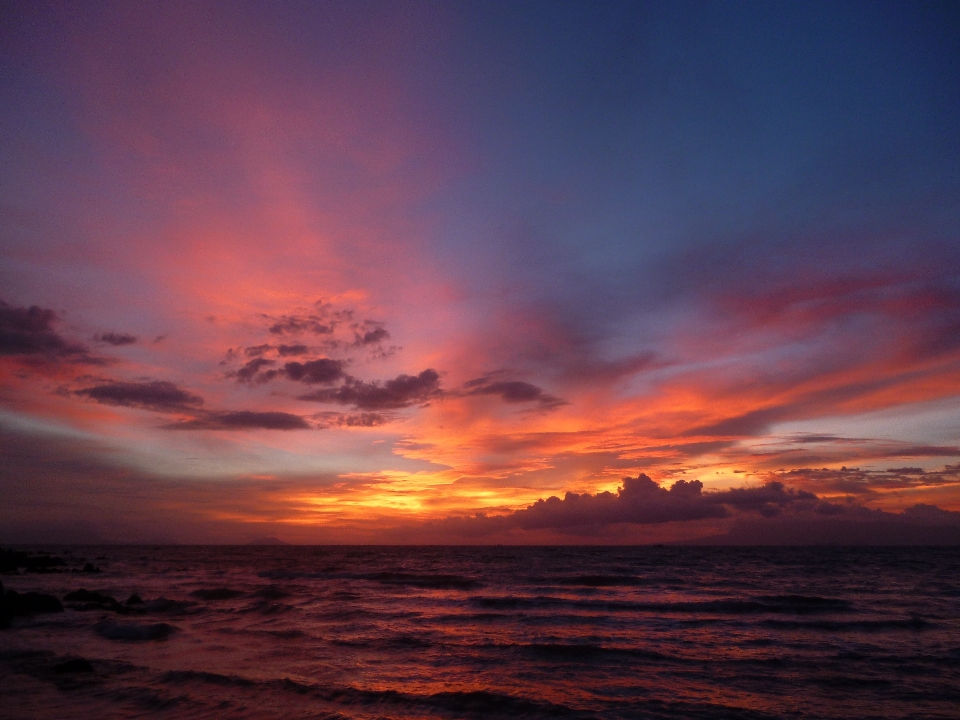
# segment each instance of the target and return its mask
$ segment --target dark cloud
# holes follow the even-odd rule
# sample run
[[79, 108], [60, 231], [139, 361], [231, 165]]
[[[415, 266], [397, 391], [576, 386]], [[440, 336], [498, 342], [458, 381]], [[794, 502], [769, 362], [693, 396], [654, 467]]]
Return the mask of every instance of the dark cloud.
[[398, 409], [422, 402], [440, 394], [439, 375], [434, 369], [428, 369], [415, 376], [403, 374], [382, 384], [378, 383], [369, 383], [347, 376], [345, 383], [337, 389], [321, 390], [300, 397], [299, 399], [344, 405], [350, 405], [362, 410]]
[[662, 487], [643, 473], [636, 478], [625, 478], [621, 487], [616, 494], [605, 492], [594, 495], [567, 493], [563, 500], [553, 497], [539, 501], [526, 509], [517, 511], [512, 516], [513, 523], [523, 528], [565, 528], [586, 525], [599, 526], [617, 523], [650, 524], [727, 517], [728, 507], [759, 512], [766, 516], [778, 515], [785, 506], [801, 502], [806, 503], [816, 502], [817, 498], [810, 493], [788, 490], [781, 483], [773, 482], [760, 487], [705, 493], [699, 480], [689, 481], [679, 480], [668, 489]]
[[365, 320], [363, 323], [353, 326], [353, 329], [355, 338], [354, 345], [359, 347], [375, 345], [387, 339], [391, 336], [382, 323], [369, 320]]
[[132, 407], [165, 412], [192, 410], [203, 404], [203, 399], [199, 396], [182, 389], [169, 381], [127, 382], [109, 381], [92, 387], [75, 391], [76, 394], [104, 404]]
[[753, 436], [766, 433], [771, 425], [788, 414], [789, 410], [779, 407], [753, 411], [717, 422], [692, 428], [683, 433], [682, 436], [729, 437]]
[[238, 411], [208, 412], [193, 419], [168, 425], [166, 429], [187, 430], [237, 430], [252, 429], [289, 430], [310, 429], [311, 425], [302, 417], [294, 414], [279, 412]]
[[260, 344], [262, 345], [253, 346], [245, 348], [244, 353], [249, 357], [258, 357], [270, 351], [274, 347], [269, 344]]
[[328, 335], [333, 334], [340, 323], [349, 321], [352, 316], [352, 312], [348, 310], [334, 310], [332, 304], [319, 302], [315, 305], [317, 312], [313, 313], [272, 316], [264, 315], [263, 317], [272, 322], [268, 328], [269, 332], [276, 335], [296, 334], [308, 332], [319, 335]]
[[14, 307], [0, 300], [0, 356], [23, 356], [56, 361], [102, 363], [101, 359], [90, 356], [88, 349], [82, 344], [66, 340], [54, 330], [54, 325], [58, 320], [58, 316], [53, 310], [42, 308], [36, 305], [28, 307]]
[[497, 395], [506, 403], [521, 403], [536, 402], [545, 407], [553, 408], [567, 403], [563, 400], [548, 394], [538, 387], [530, 383], [513, 380], [496, 380], [491, 376], [484, 376], [465, 383], [465, 394], [474, 396], [483, 395]]
[[263, 370], [274, 365], [275, 361], [260, 357], [247, 361], [239, 370], [228, 372], [227, 376], [236, 378], [237, 382], [262, 384], [273, 380], [279, 377], [286, 377], [292, 380], [308, 384], [330, 384], [349, 377], [343, 371], [343, 361], [324, 358], [302, 362], [291, 361], [284, 364], [283, 368]]
[[311, 384], [329, 384], [346, 377], [343, 371], [343, 361], [326, 358], [303, 362], [289, 362], [284, 365], [283, 371], [291, 380]]
[[695, 544], [725, 545], [859, 545], [875, 546], [906, 545], [960, 545], [960, 513], [947, 511], [931, 505], [917, 504], [898, 514], [869, 509], [859, 506], [847, 507], [831, 506], [836, 510], [831, 514], [808, 514], [786, 515], [776, 518], [740, 518], [726, 533], [699, 539]]
[[139, 339], [138, 337], [130, 334], [109, 332], [110, 333], [103, 333], [95, 336], [95, 341], [106, 343], [115, 346], [123, 346], [137, 343]]
[[551, 530], [566, 532], [596, 531], [611, 525], [624, 524], [644, 525], [729, 518], [734, 513], [746, 513], [767, 517], [780, 516], [785, 510], [813, 512], [822, 515], [831, 513], [835, 507], [818, 499], [813, 493], [786, 488], [781, 482], [770, 482], [758, 487], [733, 489], [724, 491], [704, 492], [702, 482], [679, 480], [668, 489], [659, 485], [643, 473], [635, 478], [626, 477], [616, 493], [606, 492], [591, 494], [566, 493], [563, 499], [554, 496], [504, 516], [450, 519], [451, 525], [468, 524], [481, 525], [471, 531], [501, 532], [513, 529], [528, 530]]
[[277, 353], [282, 357], [307, 354], [308, 350], [308, 346], [300, 344], [286, 345], [282, 344], [277, 347]]
[[375, 427], [389, 423], [391, 418], [380, 413], [364, 412], [365, 413], [348, 414], [332, 412], [326, 412], [311, 416], [318, 421], [320, 427], [326, 428], [361, 427]]
[[265, 373], [261, 373], [262, 368], [274, 365], [274, 361], [258, 357], [249, 361], [232, 375], [235, 376], [238, 382], [265, 382]]
[[942, 470], [926, 470], [914, 467], [889, 468], [885, 470], [879, 470], [843, 467], [839, 468], [801, 468], [771, 473], [766, 478], [787, 482], [792, 485], [807, 488], [815, 492], [835, 494], [840, 493], [852, 496], [868, 496], [884, 490], [888, 491], [924, 487], [928, 488], [936, 486], [960, 485], [960, 465], [945, 465]]

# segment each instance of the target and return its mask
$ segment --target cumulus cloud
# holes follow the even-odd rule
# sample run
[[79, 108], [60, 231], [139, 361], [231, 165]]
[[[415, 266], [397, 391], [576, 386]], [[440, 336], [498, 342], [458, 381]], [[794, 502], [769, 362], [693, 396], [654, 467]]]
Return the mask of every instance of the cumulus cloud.
[[617, 523], [652, 524], [677, 521], [727, 517], [730, 507], [758, 512], [766, 516], [778, 515], [786, 506], [798, 503], [814, 503], [818, 500], [814, 494], [786, 489], [781, 483], [773, 482], [760, 487], [705, 493], [701, 481], [678, 480], [667, 490], [642, 473], [636, 478], [625, 478], [622, 487], [615, 493], [605, 492], [594, 495], [567, 493], [562, 500], [554, 496], [514, 513], [512, 517], [513, 523], [523, 528], [563, 528], [586, 525], [605, 525]]
[[103, 404], [131, 407], [166, 412], [192, 410], [203, 404], [203, 399], [199, 396], [182, 389], [168, 381], [127, 382], [107, 381], [97, 385], [75, 391], [76, 395], [82, 396]]
[[249, 357], [258, 357], [263, 355], [273, 349], [273, 346], [269, 344], [262, 344], [258, 345], [245, 348], [244, 353]]
[[320, 300], [315, 303], [313, 312], [286, 314], [278, 316], [262, 315], [271, 323], [267, 329], [273, 335], [296, 334], [309, 332], [318, 335], [332, 335], [341, 323], [349, 322], [352, 318], [353, 314], [351, 310], [343, 309], [337, 309], [330, 303]]
[[361, 410], [397, 409], [423, 402], [440, 394], [439, 375], [434, 369], [428, 369], [415, 376], [402, 374], [381, 384], [376, 382], [370, 383], [347, 376], [344, 384], [337, 388], [322, 390], [300, 396], [300, 399], [334, 404], [349, 405]]
[[274, 319], [272, 324], [268, 328], [269, 332], [276, 335], [291, 334], [297, 334], [307, 332], [320, 335], [325, 334], [332, 334], [335, 330], [337, 324], [335, 320], [330, 320], [314, 315], [284, 315]]
[[360, 347], [375, 345], [389, 338], [391, 336], [382, 323], [369, 320], [365, 320], [364, 322], [353, 326], [354, 336], [355, 336], [354, 345]]
[[566, 401], [546, 393], [540, 388], [530, 383], [514, 380], [499, 380], [495, 379], [496, 374], [492, 374], [468, 381], [464, 385], [466, 395], [476, 396], [481, 395], [497, 395], [506, 403], [526, 403], [535, 402], [545, 408], [553, 408], [566, 404]]
[[95, 363], [101, 363], [102, 360], [91, 356], [87, 348], [82, 344], [66, 340], [55, 331], [54, 325], [58, 320], [57, 314], [52, 310], [33, 305], [29, 307], [15, 307], [0, 300], [0, 356], [18, 356], [57, 361]]
[[205, 413], [192, 419], [166, 426], [167, 429], [188, 430], [239, 430], [252, 429], [289, 430], [310, 429], [311, 425], [302, 417], [294, 414], [278, 412], [240, 411], [222, 411]]
[[292, 380], [309, 384], [330, 384], [345, 377], [342, 361], [324, 358], [304, 362], [289, 362], [284, 365], [283, 372]]
[[273, 380], [279, 377], [285, 377], [297, 382], [308, 384], [330, 384], [349, 377], [343, 371], [343, 361], [326, 358], [322, 358], [303, 362], [291, 361], [286, 363], [280, 368], [264, 370], [276, 364], [274, 360], [258, 357], [247, 362], [239, 370], [228, 372], [227, 376], [236, 378], [237, 382], [262, 384]]
[[266, 374], [261, 372], [264, 367], [268, 367], [274, 365], [274, 361], [258, 357], [247, 362], [238, 370], [231, 374], [236, 377], [238, 382], [243, 382], [247, 383], [255, 381], [262, 382], [266, 381]]
[[287, 345], [282, 344], [276, 347], [279, 356], [283, 357], [301, 355], [306, 354], [309, 350], [306, 345], [298, 344]]
[[495, 532], [514, 529], [531, 530], [581, 531], [588, 528], [594, 530], [617, 524], [653, 525], [663, 523], [727, 518], [736, 513], [747, 513], [767, 518], [778, 516], [786, 510], [830, 514], [835, 507], [818, 499], [815, 494], [788, 488], [779, 482], [769, 482], [762, 486], [703, 493], [703, 482], [680, 480], [665, 489], [642, 472], [637, 478], [626, 477], [616, 493], [604, 492], [593, 494], [566, 493], [563, 499], [554, 496], [504, 516], [464, 518], [453, 518], [448, 521], [453, 525], [477, 526], [469, 530]]

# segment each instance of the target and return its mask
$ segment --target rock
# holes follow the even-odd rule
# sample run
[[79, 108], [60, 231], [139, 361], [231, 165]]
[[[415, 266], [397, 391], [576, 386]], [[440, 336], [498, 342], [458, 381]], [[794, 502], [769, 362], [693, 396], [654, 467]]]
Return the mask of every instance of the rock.
[[196, 612], [195, 604], [190, 602], [175, 600], [162, 597], [145, 603], [143, 610], [148, 613], [162, 613], [176, 615], [182, 615]]
[[64, 601], [72, 603], [83, 603], [71, 605], [71, 608], [77, 610], [100, 610], [107, 609], [119, 612], [124, 610], [123, 606], [113, 597], [97, 592], [89, 591], [85, 589], [81, 589], [64, 595]]
[[144, 601], [138, 594], [134, 593], [124, 603], [126, 606], [143, 605]]
[[96, 629], [99, 634], [108, 639], [122, 641], [150, 641], [165, 640], [178, 629], [166, 623], [159, 623], [146, 625], [133, 623], [123, 624], [104, 621], [97, 624]]
[[11, 590], [6, 592], [4, 596], [4, 608], [13, 616], [25, 616], [37, 614], [63, 612], [63, 607], [60, 601], [54, 596], [35, 592], [19, 593]]
[[93, 672], [94, 669], [87, 659], [79, 658], [73, 658], [55, 665], [52, 668], [57, 674]]
[[102, 604], [108, 604], [117, 602], [113, 597], [102, 594], [98, 592], [90, 591], [82, 588], [64, 596], [64, 601], [81, 602], [92, 602]]
[[194, 597], [207, 601], [226, 600], [236, 598], [244, 595], [244, 592], [227, 588], [216, 588], [212, 589], [200, 589], [189, 594]]
[[0, 583], [0, 630], [7, 629], [10, 627], [13, 615], [11, 611], [7, 608], [4, 591], [2, 583]]
[[55, 568], [65, 567], [66, 563], [62, 558], [45, 554], [36, 556], [23, 551], [7, 550], [0, 548], [0, 573], [17, 573], [19, 568], [23, 568], [28, 572], [53, 572]]

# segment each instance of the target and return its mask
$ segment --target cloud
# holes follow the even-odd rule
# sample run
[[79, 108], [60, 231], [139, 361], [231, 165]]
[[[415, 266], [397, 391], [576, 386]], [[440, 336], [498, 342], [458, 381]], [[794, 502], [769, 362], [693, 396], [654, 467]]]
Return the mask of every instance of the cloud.
[[350, 427], [376, 427], [390, 422], [391, 418], [380, 413], [367, 412], [354, 414], [346, 414], [334, 412], [325, 412], [311, 416], [319, 422], [319, 427], [326, 428], [339, 427], [337, 428]]
[[283, 367], [278, 369], [262, 370], [276, 364], [274, 360], [258, 357], [247, 362], [239, 370], [228, 372], [227, 376], [236, 378], [237, 382], [262, 384], [273, 380], [279, 377], [286, 377], [297, 382], [308, 384], [330, 384], [349, 377], [343, 371], [343, 361], [324, 358], [303, 362], [292, 361], [285, 363]]
[[252, 346], [245, 348], [244, 353], [249, 357], [259, 357], [275, 350], [280, 357], [284, 357], [298, 355], [306, 354], [309, 350], [308, 346], [301, 344], [281, 344], [277, 346], [269, 344], [259, 344], [261, 345]]
[[290, 430], [309, 429], [313, 427], [302, 417], [294, 414], [279, 412], [238, 411], [222, 411], [205, 413], [199, 417], [165, 426], [167, 429], [184, 430], [238, 430], [251, 429]]
[[302, 363], [298, 362], [289, 362], [284, 365], [283, 372], [292, 380], [309, 384], [327, 384], [335, 382], [345, 377], [342, 361], [325, 358], [322, 358]]
[[245, 363], [243, 367], [233, 373], [227, 374], [235, 376], [238, 382], [265, 382], [269, 377], [265, 379], [266, 373], [260, 373], [262, 368], [274, 365], [274, 361], [257, 357]]
[[402, 374], [382, 384], [376, 383], [369, 383], [347, 376], [345, 383], [338, 388], [318, 391], [298, 397], [299, 399], [344, 405], [351, 405], [358, 409], [367, 410], [398, 409], [422, 402], [441, 393], [439, 382], [440, 376], [434, 369], [426, 369], [416, 376]]
[[594, 495], [567, 493], [563, 500], [553, 496], [512, 514], [513, 523], [523, 528], [565, 528], [584, 525], [605, 525], [617, 523], [651, 524], [727, 517], [728, 507], [759, 512], [766, 516], [778, 515], [785, 506], [800, 502], [805, 503], [816, 502], [816, 495], [786, 489], [781, 483], [775, 482], [759, 487], [708, 493], [703, 493], [701, 481], [677, 481], [667, 490], [642, 473], [636, 478], [624, 478], [622, 487], [615, 493], [605, 492]]
[[33, 305], [29, 307], [14, 307], [0, 300], [0, 356], [20, 356], [51, 360], [102, 364], [102, 359], [90, 356], [87, 348], [82, 344], [65, 340], [55, 331], [53, 325], [59, 320], [57, 314], [52, 310]]
[[546, 393], [540, 388], [530, 383], [513, 380], [494, 380], [492, 374], [469, 381], [463, 385], [467, 389], [465, 394], [473, 396], [484, 395], [497, 395], [506, 403], [521, 403], [536, 402], [546, 408], [554, 408], [566, 404], [566, 401]]
[[336, 321], [328, 321], [321, 317], [313, 315], [285, 315], [275, 319], [268, 329], [270, 333], [279, 335], [309, 332], [316, 334], [332, 334], [336, 327]]
[[768, 431], [770, 425], [788, 415], [789, 408], [775, 407], [752, 411], [716, 422], [692, 428], [681, 434], [683, 437], [700, 436], [710, 437], [749, 436], [764, 434]]
[[942, 470], [926, 470], [916, 467], [899, 467], [882, 470], [841, 467], [842, 468], [800, 468], [770, 473], [766, 478], [788, 482], [792, 485], [807, 488], [819, 493], [840, 494], [855, 496], [871, 496], [880, 491], [898, 490], [923, 487], [928, 488], [939, 486], [960, 485], [960, 465], [945, 465]]
[[130, 334], [109, 332], [96, 335], [94, 338], [96, 341], [106, 343], [115, 346], [123, 346], [137, 343], [139, 339], [138, 337]]
[[960, 545], [960, 513], [947, 511], [932, 505], [917, 504], [899, 513], [869, 510], [861, 506], [846, 507], [832, 506], [840, 511], [831, 515], [799, 514], [774, 518], [741, 518], [725, 533], [698, 539], [695, 544], [726, 545], [861, 545], [873, 546], [906, 545]]
[[652, 525], [673, 522], [697, 521], [730, 517], [732, 511], [770, 517], [779, 516], [786, 508], [828, 514], [834, 506], [820, 500], [812, 493], [791, 489], [778, 482], [769, 482], [762, 486], [704, 493], [702, 481], [678, 480], [668, 489], [659, 485], [642, 472], [637, 478], [626, 477], [616, 493], [580, 494], [569, 492], [562, 499], [552, 496], [504, 516], [464, 518], [450, 518], [450, 524], [479, 524], [473, 531], [497, 532], [511, 529], [532, 530], [556, 530], [562, 532], [579, 532], [586, 528], [596, 530], [618, 524]]
[[199, 396], [182, 389], [169, 381], [131, 382], [110, 381], [91, 387], [75, 391], [76, 395], [82, 396], [103, 404], [124, 406], [166, 412], [191, 410], [203, 404], [203, 399]]
[[375, 345], [389, 338], [390, 334], [382, 324], [376, 321], [366, 320], [362, 324], [354, 325], [353, 327], [355, 339], [354, 346], [361, 347]]

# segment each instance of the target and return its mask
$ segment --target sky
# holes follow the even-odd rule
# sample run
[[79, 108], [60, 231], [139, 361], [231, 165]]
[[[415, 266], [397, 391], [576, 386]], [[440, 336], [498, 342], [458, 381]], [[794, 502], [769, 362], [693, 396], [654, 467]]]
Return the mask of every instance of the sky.
[[242, 543], [270, 537], [293, 543], [568, 543], [941, 541], [960, 529], [960, 91], [960, 11], [955, 3], [813, 2], [270, 2], [58, 3], [0, 2], [0, 532], [0, 541]]

